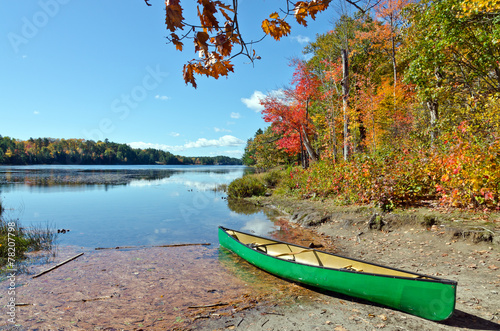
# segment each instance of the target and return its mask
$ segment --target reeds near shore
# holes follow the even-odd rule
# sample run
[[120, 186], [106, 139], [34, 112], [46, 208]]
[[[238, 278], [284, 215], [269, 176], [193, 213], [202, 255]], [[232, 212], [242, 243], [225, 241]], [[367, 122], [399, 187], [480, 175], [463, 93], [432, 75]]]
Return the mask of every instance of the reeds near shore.
[[13, 263], [18, 264], [26, 258], [26, 253], [38, 251], [53, 251], [57, 237], [57, 233], [50, 224], [38, 225], [25, 228], [21, 226], [18, 219], [7, 219], [2, 212], [2, 207], [0, 201], [0, 268], [9, 264], [11, 268]]

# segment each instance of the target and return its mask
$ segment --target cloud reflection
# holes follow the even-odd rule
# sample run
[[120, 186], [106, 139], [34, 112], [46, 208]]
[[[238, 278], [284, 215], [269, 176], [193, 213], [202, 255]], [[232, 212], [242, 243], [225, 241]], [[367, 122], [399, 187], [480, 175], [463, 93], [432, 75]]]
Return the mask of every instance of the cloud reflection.
[[257, 235], [264, 236], [276, 230], [275, 226], [267, 220], [265, 219], [258, 218], [254, 218], [246, 223], [242, 228], [242, 231], [244, 231], [252, 233]]

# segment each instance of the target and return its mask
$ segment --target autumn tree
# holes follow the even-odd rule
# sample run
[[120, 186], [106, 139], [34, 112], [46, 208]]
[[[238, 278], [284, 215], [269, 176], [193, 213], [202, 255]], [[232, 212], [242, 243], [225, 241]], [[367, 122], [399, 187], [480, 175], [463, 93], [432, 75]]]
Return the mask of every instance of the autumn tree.
[[[410, 5], [406, 11], [406, 18], [410, 23], [405, 31], [405, 43], [409, 46], [404, 48], [403, 57], [410, 62], [405, 75], [406, 81], [414, 83], [417, 87], [421, 101], [427, 105], [429, 111], [431, 140], [436, 141], [438, 120], [445, 115], [445, 121], [453, 121], [453, 125], [457, 125], [465, 118], [453, 118], [456, 114], [455, 109], [472, 103], [496, 93], [500, 92], [500, 43], [498, 42], [500, 34], [500, 11], [484, 12], [476, 11], [472, 14], [463, 11], [461, 6], [464, 2], [460, 0], [444, 0], [439, 2], [427, 0]], [[473, 111], [482, 107], [471, 107]]]
[[255, 138], [249, 140], [245, 149], [245, 153], [242, 159], [244, 164], [260, 169], [269, 169], [279, 165], [290, 164], [293, 158], [285, 150], [281, 148], [275, 143], [281, 137], [273, 129], [272, 125], [269, 125], [264, 132], [260, 128], [254, 137]]
[[[349, 150], [351, 141], [349, 129], [350, 125], [349, 106], [348, 106], [350, 86], [349, 73], [353, 69], [352, 57], [353, 41], [358, 24], [354, 18], [346, 15], [342, 15], [335, 24], [334, 29], [325, 34], [321, 35], [313, 42], [306, 47], [304, 53], [313, 55], [309, 63], [316, 68], [316, 72], [322, 82], [328, 83], [322, 87], [328, 86], [330, 90], [324, 94], [324, 100], [329, 103], [331, 122], [331, 134], [334, 146], [333, 157], [336, 158], [337, 150], [336, 146], [337, 138], [335, 124], [337, 116], [341, 116], [342, 130], [342, 146], [341, 148], [344, 159], [348, 158]], [[340, 77], [330, 74], [332, 70], [340, 73]], [[341, 105], [339, 109], [336, 100], [341, 100]]]

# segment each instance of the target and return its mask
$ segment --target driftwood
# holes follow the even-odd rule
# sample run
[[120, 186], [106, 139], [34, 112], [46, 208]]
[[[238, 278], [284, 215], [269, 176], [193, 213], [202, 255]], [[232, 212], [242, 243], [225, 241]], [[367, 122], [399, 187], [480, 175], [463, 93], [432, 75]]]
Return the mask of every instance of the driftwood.
[[121, 249], [138, 248], [142, 246], [117, 246], [115, 247], [98, 247], [94, 249], [97, 250], [106, 250], [117, 249]]
[[36, 278], [57, 268], [79, 257], [85, 253], [82, 252], [62, 262], [61, 262], [54, 266], [44, 271], [43, 271], [36, 275], [31, 278]]
[[88, 299], [72, 300], [68, 301], [71, 302], [84, 302], [95, 301], [108, 299], [113, 298], [113, 295], [109, 295], [111, 296], [105, 296], [99, 297]]
[[213, 307], [229, 305], [229, 303], [217, 303], [215, 304], [204, 305], [194, 306], [190, 306], [187, 308], [209, 308]]
[[212, 244], [210, 243], [187, 243], [185, 244], [176, 244], [160, 245], [156, 245], [151, 247], [174, 247], [191, 246], [208, 246]]
[[[172, 247], [193, 246], [208, 246], [212, 244], [210, 243], [187, 243], [183, 244], [174, 244], [158, 245], [148, 246], [151, 247]], [[98, 247], [94, 249], [97, 250], [102, 250], [121, 249], [142, 248], [147, 248], [147, 246], [117, 246], [115, 247]]]

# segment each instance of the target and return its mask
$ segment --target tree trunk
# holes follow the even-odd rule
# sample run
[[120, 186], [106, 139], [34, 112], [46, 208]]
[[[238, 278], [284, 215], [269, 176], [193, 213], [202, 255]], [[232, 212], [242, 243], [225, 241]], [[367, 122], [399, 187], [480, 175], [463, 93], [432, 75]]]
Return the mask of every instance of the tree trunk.
[[331, 104], [331, 113], [332, 119], [331, 117], [332, 136], [332, 146], [333, 160], [336, 164], [337, 160], [337, 141], [336, 137], [335, 118], [335, 114], [333, 98], [332, 97]]
[[343, 152], [344, 160], [347, 161], [349, 154], [348, 141], [349, 143], [348, 116], [348, 106], [349, 84], [349, 74], [348, 55], [347, 50], [343, 48], [342, 53], [342, 58], [343, 78], [342, 82], [343, 104], [344, 128], [344, 145]]
[[[431, 130], [430, 132], [431, 142], [432, 146], [435, 142], [439, 133], [437, 127], [437, 123], [439, 119], [439, 113], [438, 109], [439, 105], [438, 101], [435, 97], [434, 99], [428, 99], [426, 102], [430, 115], [430, 126]], [[436, 86], [441, 88], [443, 81], [443, 75], [441, 71], [439, 66], [434, 67], [434, 72], [436, 79]]]
[[438, 107], [438, 102], [435, 100], [427, 100], [427, 102], [426, 102], [430, 115], [430, 123], [431, 129], [430, 133], [431, 139], [431, 144], [434, 144], [435, 140], [436, 140], [438, 135], [438, 131], [436, 127], [437, 122], [439, 118]]
[[314, 162], [315, 162], [319, 159], [318, 158], [317, 154], [311, 144], [308, 136], [306, 132], [304, 127], [302, 126], [303, 143], [304, 147], [305, 147], [310, 159]]
[[494, 70], [495, 70], [497, 81], [498, 85], [497, 86], [497, 91], [500, 92], [500, 70], [497, 65]]

